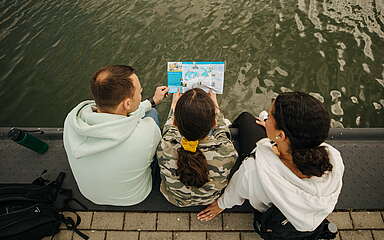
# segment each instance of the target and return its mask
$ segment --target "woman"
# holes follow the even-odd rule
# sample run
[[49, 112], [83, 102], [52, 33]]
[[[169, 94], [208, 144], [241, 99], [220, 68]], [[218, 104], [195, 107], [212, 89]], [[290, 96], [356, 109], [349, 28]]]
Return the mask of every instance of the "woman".
[[[224, 193], [220, 198], [198, 214], [198, 219], [207, 221], [212, 219], [226, 208], [230, 208], [236, 205], [241, 205], [246, 198], [257, 211], [264, 212], [273, 204], [278, 208], [298, 231], [313, 231], [333, 211], [341, 190], [344, 167], [340, 154], [336, 149], [324, 142], [328, 135], [330, 124], [329, 115], [320, 102], [308, 94], [297, 92], [280, 94], [274, 101], [269, 112], [269, 116], [265, 123], [262, 119], [257, 120], [246, 113], [241, 114], [233, 123], [239, 127], [240, 141], [240, 150], [243, 156], [256, 144], [257, 146], [243, 162], [239, 169], [234, 175]], [[265, 127], [267, 138], [262, 138], [263, 134], [259, 126]], [[252, 137], [246, 134], [253, 133]]]
[[163, 130], [163, 137], [158, 147], [157, 156], [159, 162], [161, 178], [162, 180], [160, 189], [162, 193], [168, 201], [177, 206], [181, 207], [210, 204], [220, 196], [222, 189], [228, 184], [228, 176], [234, 164], [237, 154], [233, 145], [229, 138], [229, 130], [224, 122], [224, 118], [218, 107], [216, 96], [213, 92], [208, 94], [203, 90], [198, 88], [193, 88], [182, 95], [175, 93], [173, 97], [170, 114]]

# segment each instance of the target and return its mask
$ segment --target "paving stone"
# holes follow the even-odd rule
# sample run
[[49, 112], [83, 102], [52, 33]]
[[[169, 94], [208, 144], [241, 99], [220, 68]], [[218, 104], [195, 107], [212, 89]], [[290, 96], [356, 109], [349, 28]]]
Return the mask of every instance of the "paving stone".
[[[79, 226], [78, 225], [78, 229], [90, 229], [91, 225], [92, 218], [93, 212], [76, 212], [80, 217], [81, 218], [81, 222]], [[70, 212], [63, 212], [64, 216], [67, 217], [71, 217], [75, 222], [76, 220], [76, 216], [74, 213]], [[60, 229], [66, 229], [66, 228], [65, 224], [61, 224], [60, 227]]]
[[367, 230], [358, 230], [354, 231], [340, 231], [341, 239], [344, 240], [373, 240], [372, 236], [371, 231]]
[[372, 232], [375, 240], [384, 240], [384, 230], [373, 230]]
[[335, 224], [339, 230], [348, 229], [353, 229], [352, 220], [350, 216], [349, 212], [332, 212], [327, 218], [329, 221]]
[[262, 240], [262, 239], [257, 233], [253, 232], [242, 232], [241, 235], [241, 240]]
[[206, 240], [206, 232], [176, 232], [175, 231], [173, 240]]
[[354, 226], [357, 229], [371, 229], [384, 228], [384, 223], [382, 218], [380, 212], [352, 212], [351, 214]]
[[[104, 231], [100, 231], [90, 230], [88, 231], [80, 231], [83, 233], [89, 236], [89, 240], [104, 240], [106, 232]], [[73, 236], [73, 240], [84, 240], [83, 238], [78, 235], [79, 234], [74, 233]]]
[[233, 230], [253, 230], [253, 214], [243, 213], [224, 213], [223, 216], [223, 223], [224, 231]]
[[68, 230], [62, 230], [58, 233], [57, 233], [53, 239], [51, 238], [53, 237], [49, 236], [42, 238], [42, 240], [71, 240], [72, 238], [73, 232]]
[[189, 213], [158, 213], [157, 230], [189, 230]]
[[92, 229], [116, 230], [122, 230], [123, 228], [124, 214], [123, 212], [94, 212], [92, 224]]
[[126, 213], [125, 215], [125, 219], [124, 230], [139, 230], [137, 231], [146, 230], [156, 230], [156, 213]]
[[207, 240], [240, 240], [240, 233], [238, 232], [207, 232]]
[[139, 240], [172, 240], [172, 232], [140, 232], [140, 236]]
[[335, 240], [341, 240], [340, 235], [340, 234], [339, 232], [336, 236]]
[[191, 230], [202, 230], [200, 231], [209, 230], [207, 231], [211, 230], [222, 231], [222, 215], [220, 214], [210, 221], [201, 221], [197, 219], [197, 214], [195, 213], [191, 213]]
[[137, 232], [133, 232], [115, 231], [107, 231], [106, 236], [106, 240], [138, 240], [139, 238], [139, 233]]

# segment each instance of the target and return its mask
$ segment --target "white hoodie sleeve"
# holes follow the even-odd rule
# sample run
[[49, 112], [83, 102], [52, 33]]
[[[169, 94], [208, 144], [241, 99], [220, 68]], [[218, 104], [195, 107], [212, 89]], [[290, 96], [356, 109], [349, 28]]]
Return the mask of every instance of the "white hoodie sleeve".
[[152, 105], [148, 99], [145, 100], [141, 102], [139, 108], [143, 108], [145, 113], [146, 112], [147, 112], [151, 110], [152, 106]]
[[145, 113], [151, 110], [152, 106], [149, 100], [145, 100], [141, 102], [140, 103], [137, 109], [133, 112], [128, 115], [131, 117], [143, 118], [145, 115]]
[[162, 135], [161, 137], [161, 132], [159, 128], [158, 129], [157, 125], [155, 126], [154, 135], [152, 139], [153, 140], [152, 144], [151, 161], [152, 162], [157, 150], [157, 148], [160, 142]]
[[248, 195], [248, 188], [246, 173], [246, 168], [244, 162], [234, 174], [225, 190], [224, 194], [218, 199], [218, 204], [221, 209], [230, 208], [231, 208], [236, 205], [242, 205], [247, 198], [249, 198]]
[[[161, 139], [161, 133], [160, 129], [155, 122], [156, 121], [151, 121], [154, 123], [150, 126], [155, 130], [152, 131], [154, 131], [152, 140], [153, 140], [152, 144], [151, 161], [153, 160], [153, 157], [156, 153], [157, 147]], [[149, 100], [148, 99], [141, 102], [139, 107], [141, 110], [142, 108], [145, 113], [151, 110], [152, 108], [152, 106]]]

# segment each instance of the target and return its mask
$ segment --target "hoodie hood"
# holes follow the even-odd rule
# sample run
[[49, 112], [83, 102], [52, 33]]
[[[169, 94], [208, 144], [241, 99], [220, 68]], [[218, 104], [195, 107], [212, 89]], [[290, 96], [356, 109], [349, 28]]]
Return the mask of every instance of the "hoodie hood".
[[312, 231], [332, 212], [337, 202], [342, 186], [342, 178], [344, 170], [344, 166], [339, 152], [335, 148], [325, 143], [321, 145], [326, 146], [329, 156], [330, 162], [333, 167], [332, 171], [324, 174], [322, 177], [313, 177], [306, 179], [300, 179], [285, 166], [276, 155], [274, 159], [266, 159], [261, 156], [265, 154], [271, 155], [272, 147], [268, 139], [262, 139], [257, 144], [256, 159], [255, 164], [257, 165], [256, 170], [267, 196], [280, 210], [295, 227], [298, 231]]
[[[64, 126], [65, 129], [69, 129], [67, 133], [72, 141], [67, 141], [68, 144], [75, 158], [79, 158], [105, 151], [118, 145], [129, 138], [145, 114], [144, 108], [139, 108], [128, 116], [113, 114], [95, 112], [96, 105], [94, 101], [89, 100], [80, 103], [69, 113], [65, 121]], [[125, 131], [121, 131], [121, 129], [125, 129]]]

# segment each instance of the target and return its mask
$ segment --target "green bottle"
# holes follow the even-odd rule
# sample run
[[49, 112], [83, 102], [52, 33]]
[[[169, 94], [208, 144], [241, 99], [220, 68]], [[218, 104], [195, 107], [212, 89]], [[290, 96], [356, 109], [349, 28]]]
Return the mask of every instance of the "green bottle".
[[8, 133], [8, 138], [14, 141], [19, 144], [24, 146], [36, 152], [41, 154], [45, 153], [48, 149], [48, 144], [42, 141], [36, 137], [28, 133], [29, 132], [36, 132], [45, 133], [41, 130], [29, 131], [16, 128], [11, 128], [9, 132]]

